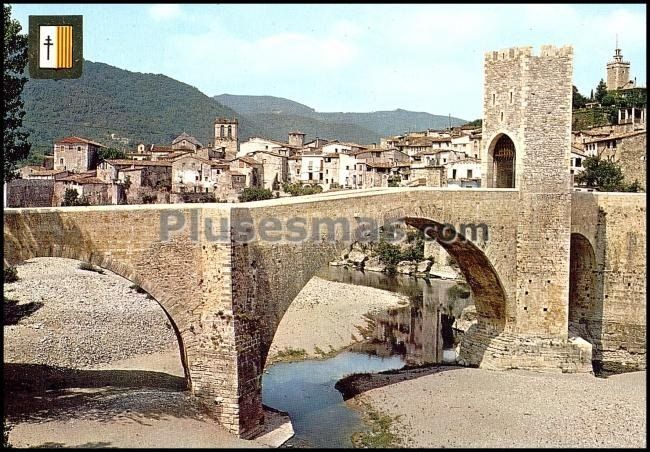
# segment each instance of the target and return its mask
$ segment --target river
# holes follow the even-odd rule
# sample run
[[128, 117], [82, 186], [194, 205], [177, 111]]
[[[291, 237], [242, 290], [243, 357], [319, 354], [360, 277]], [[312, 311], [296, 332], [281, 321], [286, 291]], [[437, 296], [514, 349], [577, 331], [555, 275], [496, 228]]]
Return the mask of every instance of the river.
[[366, 372], [372, 373], [401, 368], [405, 365], [417, 365], [439, 363], [448, 358], [453, 358], [453, 349], [457, 341], [452, 325], [464, 307], [472, 303], [471, 297], [461, 298], [449, 293], [449, 289], [457, 284], [453, 281], [428, 280], [400, 275], [390, 276], [375, 272], [365, 272], [338, 267], [325, 267], [317, 276], [327, 280], [372, 287], [407, 294], [410, 300], [410, 305], [392, 309], [372, 316], [373, 321], [366, 340], [333, 357], [326, 359], [272, 364], [266, 369], [263, 378], [263, 403], [274, 408], [288, 412], [296, 435], [285, 445], [299, 447], [352, 447], [351, 437], [353, 433], [368, 429], [359, 413], [344, 402], [341, 394], [334, 387], [337, 381], [347, 375]]

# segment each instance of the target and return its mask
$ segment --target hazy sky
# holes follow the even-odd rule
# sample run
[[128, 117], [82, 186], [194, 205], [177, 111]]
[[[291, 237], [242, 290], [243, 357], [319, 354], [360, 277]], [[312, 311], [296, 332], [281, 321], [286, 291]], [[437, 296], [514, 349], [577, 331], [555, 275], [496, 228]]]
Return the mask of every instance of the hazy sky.
[[138, 72], [161, 73], [194, 86], [209, 96], [223, 93], [279, 96], [298, 101], [321, 111], [371, 111], [401, 108], [473, 119], [482, 115], [483, 53], [487, 51], [516, 46], [574, 45], [574, 83], [585, 96], [605, 74], [605, 65], [613, 54], [617, 32], [624, 57], [632, 63], [631, 75], [639, 85], [646, 86], [646, 8], [645, 4], [543, 5], [259, 5], [251, 4], [207, 5], [151, 5], [15, 4], [11, 13], [28, 30], [28, 15], [79, 14], [84, 15], [84, 58]]

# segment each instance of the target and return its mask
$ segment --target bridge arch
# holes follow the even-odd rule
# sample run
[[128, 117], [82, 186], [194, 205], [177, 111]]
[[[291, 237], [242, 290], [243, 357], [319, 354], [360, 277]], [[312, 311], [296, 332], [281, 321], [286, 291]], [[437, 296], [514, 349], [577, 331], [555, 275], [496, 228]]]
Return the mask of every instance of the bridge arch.
[[592, 244], [584, 235], [575, 232], [571, 233], [569, 283], [568, 318], [569, 331], [582, 337], [593, 344], [593, 360], [599, 360], [602, 331], [603, 308], [602, 289], [602, 282], [597, 264], [597, 257]]
[[173, 329], [179, 348], [179, 352], [186, 383], [186, 389], [191, 389], [192, 384], [184, 341], [179, 326], [172, 313], [167, 301], [172, 299], [156, 285], [140, 275], [131, 267], [102, 254], [84, 252], [74, 247], [49, 246], [51, 247], [23, 249], [20, 256], [5, 256], [5, 264], [16, 265], [33, 258], [66, 258], [93, 265], [109, 271], [137, 285], [147, 292], [153, 298], [163, 311]]
[[472, 291], [478, 318], [479, 326], [494, 331], [501, 331], [505, 328], [506, 320], [506, 292], [499, 276], [491, 261], [479, 247], [454, 228], [450, 226], [428, 218], [416, 217], [406, 217], [404, 220], [407, 225], [415, 227], [422, 231], [429, 237], [436, 240], [456, 261]]
[[514, 140], [507, 133], [498, 133], [492, 140], [488, 146], [486, 158], [487, 166], [487, 188], [516, 188], [516, 148]]

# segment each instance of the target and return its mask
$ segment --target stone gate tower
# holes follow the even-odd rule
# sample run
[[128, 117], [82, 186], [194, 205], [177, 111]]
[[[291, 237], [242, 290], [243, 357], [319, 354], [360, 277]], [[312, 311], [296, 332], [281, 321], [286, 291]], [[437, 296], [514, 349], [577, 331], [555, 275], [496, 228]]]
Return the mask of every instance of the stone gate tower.
[[225, 147], [225, 159], [230, 160], [235, 158], [239, 149], [238, 136], [238, 121], [236, 118], [231, 120], [229, 119], [220, 117], [215, 120], [215, 131], [214, 148]]
[[510, 188], [518, 191], [520, 200], [518, 215], [516, 256], [508, 257], [516, 260], [516, 287], [511, 287], [516, 299], [508, 301], [506, 331], [516, 334], [523, 332], [541, 337], [566, 339], [568, 327], [569, 263], [571, 223], [570, 158], [572, 108], [572, 78], [573, 52], [571, 47], [542, 46], [539, 56], [532, 55], [532, 47], [513, 48], [486, 53], [484, 61], [483, 138], [483, 188]]

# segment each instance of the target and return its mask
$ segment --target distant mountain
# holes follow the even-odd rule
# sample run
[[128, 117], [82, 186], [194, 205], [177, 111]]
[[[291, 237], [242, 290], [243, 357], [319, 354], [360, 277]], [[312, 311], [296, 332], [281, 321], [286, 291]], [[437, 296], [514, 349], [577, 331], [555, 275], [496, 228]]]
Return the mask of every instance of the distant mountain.
[[259, 127], [262, 131], [261, 137], [263, 137], [287, 142], [289, 132], [298, 130], [306, 134], [306, 140], [308, 141], [317, 137], [368, 144], [374, 142], [379, 143], [377, 133], [373, 131], [356, 124], [341, 122], [334, 122], [324, 121], [317, 118], [285, 114], [261, 113], [247, 115], [245, 116]]
[[401, 109], [366, 113], [317, 112], [312, 108], [291, 100], [272, 96], [254, 96], [222, 94], [213, 98], [250, 119], [263, 129], [267, 137], [278, 139], [285, 138], [289, 131], [296, 129], [308, 134], [308, 139], [317, 136], [324, 138], [336, 138], [347, 141], [366, 143], [379, 142], [381, 137], [400, 134], [408, 131], [432, 129], [442, 129], [463, 124], [468, 121], [459, 118], [420, 112], [414, 112]]
[[262, 113], [286, 114], [290, 115], [309, 116], [316, 113], [314, 109], [302, 104], [283, 98], [271, 96], [244, 96], [225, 94], [213, 96], [218, 102], [244, 115]]
[[[53, 140], [70, 135], [77, 135], [93, 139], [108, 146], [133, 148], [137, 142], [168, 144], [177, 136], [184, 131], [194, 136], [205, 145], [214, 139], [213, 121], [217, 116], [234, 117], [240, 115], [191, 86], [163, 75], [132, 72], [101, 63], [84, 61], [83, 75], [79, 79], [63, 80], [43, 80], [31, 79], [26, 83], [23, 95], [26, 114], [23, 125], [30, 131], [30, 140], [33, 144], [33, 154], [51, 153]], [[240, 135], [244, 137], [258, 135], [262, 132], [251, 122], [245, 118], [240, 118]], [[132, 140], [127, 145], [111, 139], [111, 135]]]
[[[402, 133], [408, 130], [448, 127], [448, 117], [400, 110], [368, 113], [320, 113], [305, 105], [283, 98], [268, 96], [242, 96], [225, 94], [211, 98], [194, 87], [160, 74], [131, 72], [98, 62], [84, 61], [83, 75], [79, 79], [61, 80], [45, 80], [31, 79], [26, 83], [23, 93], [25, 108], [24, 126], [30, 133], [33, 156], [51, 153], [54, 141], [65, 136], [74, 135], [90, 138], [108, 146], [132, 150], [137, 142], [167, 144], [184, 131], [194, 136], [205, 145], [214, 140], [213, 121], [218, 116], [239, 118], [241, 141], [257, 136], [286, 141], [289, 131], [299, 130], [307, 134], [307, 140], [317, 137], [353, 141], [364, 144], [377, 143], [381, 137]], [[452, 125], [465, 123], [461, 119], [451, 118]]]

